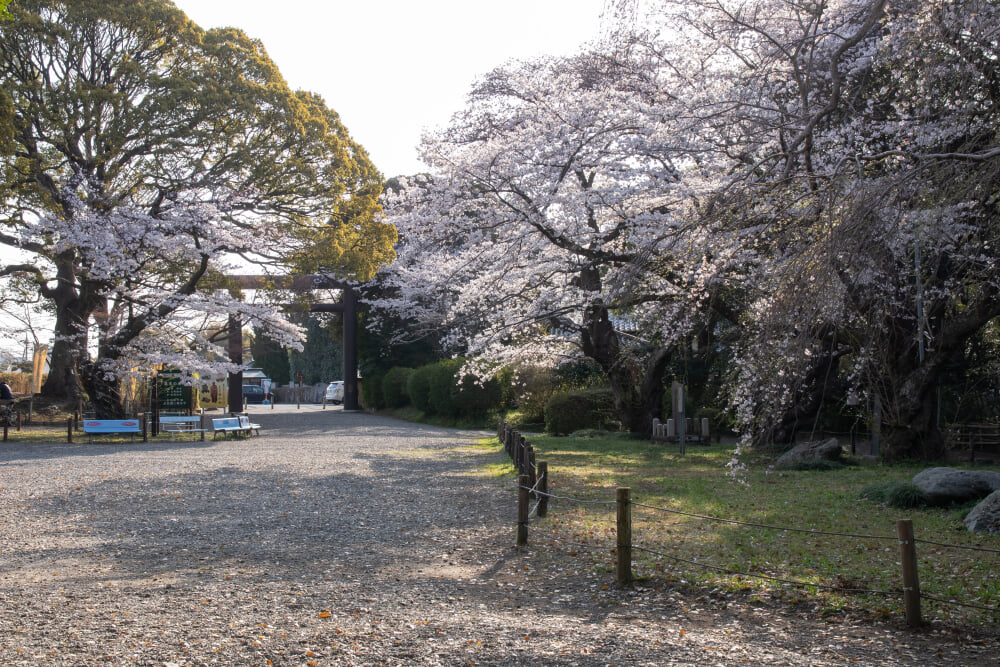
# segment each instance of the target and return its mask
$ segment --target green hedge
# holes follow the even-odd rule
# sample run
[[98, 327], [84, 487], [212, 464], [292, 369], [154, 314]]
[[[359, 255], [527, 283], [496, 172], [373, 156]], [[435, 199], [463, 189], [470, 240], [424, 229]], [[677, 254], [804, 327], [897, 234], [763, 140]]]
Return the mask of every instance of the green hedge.
[[416, 369], [412, 371], [407, 381], [407, 392], [411, 404], [419, 410], [425, 413], [431, 413], [430, 401], [429, 397], [430, 391], [430, 378], [434, 364], [430, 364]]
[[408, 380], [414, 369], [403, 367], [393, 367], [383, 376], [381, 384], [383, 399], [387, 408], [396, 408], [403, 407], [410, 404], [410, 399], [407, 389]]
[[504, 395], [504, 389], [510, 386], [511, 373], [500, 373], [499, 375], [481, 383], [475, 376], [467, 375], [462, 378], [456, 377], [452, 385], [452, 402], [457, 415], [473, 417], [483, 416], [503, 410], [507, 407]]
[[609, 387], [570, 391], [556, 394], [551, 397], [545, 407], [546, 432], [557, 435], [563, 435], [585, 429], [609, 429], [618, 427], [613, 394]]
[[359, 381], [360, 401], [363, 407], [368, 409], [379, 410], [383, 409], [385, 406], [381, 389], [382, 382], [380, 376], [369, 376]]
[[429, 377], [429, 394], [430, 414], [448, 417], [454, 417], [458, 414], [454, 399], [456, 375], [464, 362], [460, 359], [445, 359], [432, 365]]
[[406, 375], [405, 389], [409, 403], [426, 414], [451, 418], [478, 417], [502, 410], [504, 401], [503, 376], [509, 378], [509, 374], [480, 383], [472, 376], [465, 376], [465, 380], [461, 382], [459, 372], [466, 360], [461, 358], [443, 360], [415, 369], [393, 369], [396, 373], [391, 378], [388, 373], [383, 380], [384, 400], [391, 406], [393, 400], [404, 400], [395, 396], [392, 392], [401, 391], [402, 383], [401, 376]]

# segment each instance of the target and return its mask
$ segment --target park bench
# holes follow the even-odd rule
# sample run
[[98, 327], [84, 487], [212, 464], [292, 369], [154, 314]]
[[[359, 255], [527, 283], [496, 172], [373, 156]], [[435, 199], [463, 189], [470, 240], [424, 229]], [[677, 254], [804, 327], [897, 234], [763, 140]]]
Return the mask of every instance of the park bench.
[[216, 434], [222, 433], [224, 440], [229, 434], [238, 435], [248, 435], [252, 432], [249, 426], [242, 424], [239, 417], [227, 417], [223, 418], [212, 418], [213, 440]]
[[258, 436], [261, 427], [260, 424], [255, 423], [251, 422], [249, 416], [241, 415], [239, 418], [239, 423], [247, 432], [252, 434], [255, 430]]
[[958, 453], [968, 453], [969, 461], [974, 463], [978, 461], [982, 463], [995, 462], [1000, 460], [1000, 424], [953, 424], [946, 430], [946, 441], [949, 448]]
[[90, 442], [92, 443], [94, 439], [94, 435], [103, 434], [129, 434], [133, 443], [136, 434], [143, 434], [140, 421], [137, 419], [113, 420], [103, 419], [88, 419], [83, 422], [83, 431], [90, 436]]
[[201, 416], [162, 416], [159, 418], [160, 430], [170, 434], [172, 440], [174, 440], [176, 435], [186, 433], [204, 433], [205, 429], [201, 428]]

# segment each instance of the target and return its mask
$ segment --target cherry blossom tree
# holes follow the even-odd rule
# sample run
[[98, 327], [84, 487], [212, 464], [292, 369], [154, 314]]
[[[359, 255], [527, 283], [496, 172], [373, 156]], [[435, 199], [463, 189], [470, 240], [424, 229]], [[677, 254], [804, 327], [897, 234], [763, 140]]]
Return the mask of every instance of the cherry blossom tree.
[[731, 176], [721, 180], [703, 221], [726, 221], [733, 235], [751, 253], [752, 276], [742, 282], [744, 325], [733, 397], [748, 430], [765, 439], [812, 423], [822, 405], [841, 400], [850, 388], [881, 404], [886, 455], [934, 458], [942, 452], [939, 426], [934, 420], [934, 389], [948, 363], [997, 314], [995, 192], [997, 160], [995, 55], [997, 51], [997, 10], [992, 4], [972, 1], [930, 2], [731, 3], [716, 1], [667, 4], [669, 23], [682, 28], [683, 37], [738, 67], [709, 68], [729, 85], [712, 87], [699, 112], [717, 128], [717, 150], [733, 157]]
[[933, 390], [947, 366], [999, 312], [996, 282], [997, 77], [998, 21], [996, 4], [977, 0], [792, 2], [788, 0], [617, 2], [612, 12], [625, 20], [594, 53], [502, 67], [480, 81], [451, 125], [423, 143], [431, 177], [387, 201], [404, 242], [390, 279], [395, 291], [377, 305], [399, 316], [409, 314], [428, 331], [439, 330], [446, 345], [496, 364], [582, 353], [598, 361], [609, 376], [624, 422], [637, 431], [654, 412], [662, 364], [683, 341], [726, 321], [736, 353], [730, 390], [732, 402], [749, 437], [755, 440], [785, 439], [853, 391], [880, 405], [886, 455], [934, 457], [942, 451], [939, 425], [933, 420]]
[[[538, 363], [583, 354], [599, 363], [609, 378], [623, 422], [633, 431], [648, 430], [663, 394], [663, 373], [677, 343], [694, 323], [684, 315], [667, 330], [647, 329], [640, 338], [622, 332], [634, 323], [662, 317], [664, 304], [688, 300], [702, 279], [697, 270], [676, 271], [665, 257], [681, 257], [688, 267], [702, 251], [701, 239], [685, 232], [684, 214], [700, 188], [693, 138], [674, 131], [684, 120], [671, 118], [666, 70], [645, 69], [638, 52], [630, 60], [593, 53], [514, 64], [496, 69], [473, 87], [466, 109], [455, 115], [449, 127], [423, 141], [423, 155], [434, 174], [387, 198], [390, 218], [403, 240], [397, 262], [386, 279], [396, 294], [374, 304], [385, 312], [411, 318], [424, 331], [439, 330], [444, 348], [475, 356], [484, 370], [527, 360]], [[661, 258], [658, 272], [634, 271], [653, 255]]]
[[382, 178], [332, 110], [315, 94], [291, 91], [260, 44], [234, 29], [202, 31], [166, 0], [138, 4], [116, 0], [89, 3], [25, 0], [12, 5], [16, 20], [5, 26], [0, 51], [0, 83], [12, 99], [14, 154], [3, 158], [4, 180], [0, 243], [30, 254], [32, 260], [0, 267], [0, 275], [27, 277], [54, 307], [56, 319], [51, 371], [43, 393], [73, 396], [79, 387], [77, 374], [97, 333], [98, 358], [87, 370], [90, 394], [109, 397], [101, 409], [113, 412], [115, 384], [125, 369], [171, 359], [194, 371], [201, 365], [189, 351], [203, 347], [196, 325], [209, 317], [226, 320], [229, 313], [268, 329], [273, 339], [291, 342], [293, 330], [273, 306], [241, 304], [222, 276], [236, 266], [269, 272], [325, 270], [363, 279], [392, 257], [393, 229], [375, 220]]

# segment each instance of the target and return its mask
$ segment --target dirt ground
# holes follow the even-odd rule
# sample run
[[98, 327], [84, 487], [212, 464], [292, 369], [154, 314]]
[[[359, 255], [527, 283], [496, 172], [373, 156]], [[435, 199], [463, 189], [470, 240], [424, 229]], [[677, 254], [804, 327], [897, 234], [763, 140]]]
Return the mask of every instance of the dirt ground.
[[489, 475], [486, 464], [500, 460], [498, 453], [473, 446], [476, 435], [315, 406], [252, 407], [263, 434], [252, 439], [124, 444], [6, 444], [0, 451], [0, 663], [7, 665], [581, 665], [995, 665], [1000, 651], [999, 637], [940, 627], [910, 631], [897, 619], [876, 621], [847, 613], [822, 617], [808, 610], [740, 595], [681, 590], [649, 580], [630, 590], [615, 588], [612, 576], [565, 547], [535, 535], [527, 549], [514, 549], [515, 495], [511, 479]]

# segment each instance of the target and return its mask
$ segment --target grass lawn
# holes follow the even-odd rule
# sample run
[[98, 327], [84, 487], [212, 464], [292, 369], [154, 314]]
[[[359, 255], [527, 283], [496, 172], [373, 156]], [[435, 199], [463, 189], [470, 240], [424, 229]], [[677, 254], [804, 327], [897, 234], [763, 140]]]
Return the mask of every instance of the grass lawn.
[[[65, 426], [59, 428], [31, 426], [24, 426], [21, 431], [16, 431], [14, 427], [9, 427], [7, 437], [7, 443], [67, 444], [67, 430]], [[94, 438], [94, 444], [133, 444], [142, 442], [142, 434], [136, 434], [133, 440], [128, 434], [96, 434]], [[81, 430], [73, 432], [73, 444], [86, 444], [90, 442], [91, 436]], [[201, 439], [199, 433], [181, 433], [176, 435], [176, 441], [197, 441]], [[148, 435], [149, 442], [171, 442], [170, 434], [162, 433], [157, 436]], [[211, 439], [210, 433], [207, 439]]]
[[[732, 445], [689, 445], [683, 457], [677, 445], [655, 444], [622, 436], [559, 437], [529, 436], [539, 461], [548, 461], [553, 495], [594, 502], [579, 503], [553, 498], [547, 518], [532, 520], [528, 542], [536, 546], [555, 540], [576, 545], [574, 557], [592, 559], [593, 567], [614, 572], [615, 487], [630, 487], [633, 502], [657, 509], [632, 506], [634, 574], [638, 579], [660, 579], [678, 585], [774, 597], [796, 604], [808, 604], [822, 614], [848, 609], [879, 615], [903, 615], [902, 578], [896, 520], [912, 519], [916, 538], [923, 618], [960, 625], [987, 626], [1000, 622], [1000, 613], [974, 607], [1000, 608], [1000, 537], [968, 533], [961, 520], [974, 505], [900, 510], [861, 498], [864, 487], [887, 481], [908, 480], [927, 465], [857, 465], [832, 470], [774, 471], [766, 458], [747, 459], [748, 469], [740, 478], [729, 475]], [[698, 518], [691, 514], [754, 524], [750, 526]], [[827, 590], [822, 586], [877, 592], [873, 593]], [[929, 600], [928, 596], [973, 606], [962, 606]], [[977, 548], [987, 551], [945, 547], [929, 542]], [[795, 531], [822, 531], [839, 535]], [[845, 535], [875, 536], [870, 539]]]

